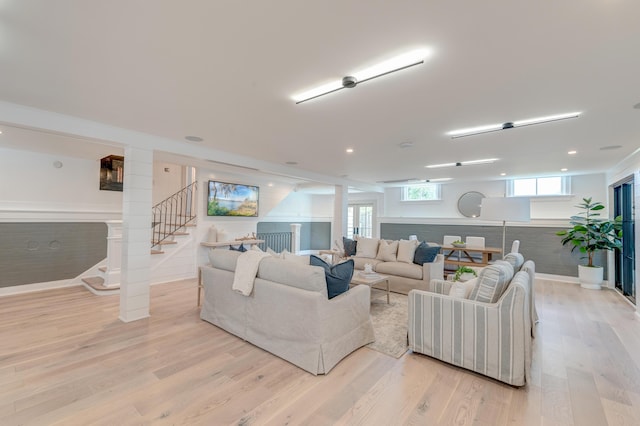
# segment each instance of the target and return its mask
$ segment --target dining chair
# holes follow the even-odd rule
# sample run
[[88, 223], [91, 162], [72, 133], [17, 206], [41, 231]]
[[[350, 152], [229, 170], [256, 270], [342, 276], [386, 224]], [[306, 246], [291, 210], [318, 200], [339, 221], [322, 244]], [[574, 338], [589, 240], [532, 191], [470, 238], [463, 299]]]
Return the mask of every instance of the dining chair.
[[466, 247], [471, 248], [480, 248], [484, 249], [485, 247], [485, 237], [480, 237], [466, 236], [465, 241]]

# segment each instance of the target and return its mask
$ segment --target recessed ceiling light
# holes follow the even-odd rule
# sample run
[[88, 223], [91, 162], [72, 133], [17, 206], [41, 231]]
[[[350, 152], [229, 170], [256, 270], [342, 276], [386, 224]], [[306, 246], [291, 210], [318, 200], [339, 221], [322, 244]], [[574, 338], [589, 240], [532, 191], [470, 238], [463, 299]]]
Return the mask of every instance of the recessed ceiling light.
[[399, 144], [397, 145], [401, 148], [403, 148], [403, 149], [412, 147], [414, 145], [413, 142], [407, 141], [406, 141]]
[[605, 146], [600, 148], [600, 150], [613, 150], [618, 149], [622, 147], [621, 145], [612, 145], [608, 146]]
[[569, 170], [566, 168], [561, 168], [560, 171], [565, 172]]
[[273, 187], [274, 184], [272, 183], [268, 183], [269, 188], [270, 187]]
[[454, 139], [474, 135], [521, 127], [568, 119], [571, 118], [577, 118], [582, 112], [572, 112], [568, 113], [555, 115], [521, 120], [511, 122], [507, 122], [499, 124], [493, 124], [469, 128], [462, 129], [451, 131], [446, 134]]
[[354, 151], [354, 149], [352, 148], [347, 148], [346, 151], [348, 153], [353, 153]]
[[492, 163], [499, 160], [496, 158], [487, 159], [472, 160], [454, 163], [447, 163], [432, 165], [428, 165], [424, 167], [428, 168], [439, 168], [457, 166], [475, 165]]
[[321, 85], [300, 93], [290, 96], [297, 104], [346, 88], [354, 88], [359, 84], [375, 78], [387, 75], [396, 71], [402, 70], [424, 63], [424, 61], [432, 52], [428, 49], [418, 49], [395, 57], [370, 67], [350, 74], [339, 80], [335, 80]]
[[191, 142], [202, 142], [203, 140], [203, 138], [196, 136], [186, 136], [185, 139]]
[[286, 164], [289, 165], [296, 165], [299, 163], [295, 161], [287, 161]]
[[569, 153], [567, 154], [572, 155], [574, 155], [578, 152], [574, 150], [572, 150], [567, 152]]
[[506, 173], [502, 172], [501, 174], [500, 172], [500, 176], [506, 176]]

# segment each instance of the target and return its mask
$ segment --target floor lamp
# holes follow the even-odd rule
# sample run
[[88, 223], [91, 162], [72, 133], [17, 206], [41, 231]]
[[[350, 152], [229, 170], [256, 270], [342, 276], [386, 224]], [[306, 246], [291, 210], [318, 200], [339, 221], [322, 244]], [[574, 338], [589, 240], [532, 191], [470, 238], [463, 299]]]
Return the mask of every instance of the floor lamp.
[[483, 198], [481, 202], [481, 209], [480, 218], [484, 220], [497, 221], [502, 221], [503, 225], [502, 246], [502, 254], [505, 255], [506, 222], [526, 222], [530, 221], [530, 199], [525, 197], [503, 197], [501, 198]]

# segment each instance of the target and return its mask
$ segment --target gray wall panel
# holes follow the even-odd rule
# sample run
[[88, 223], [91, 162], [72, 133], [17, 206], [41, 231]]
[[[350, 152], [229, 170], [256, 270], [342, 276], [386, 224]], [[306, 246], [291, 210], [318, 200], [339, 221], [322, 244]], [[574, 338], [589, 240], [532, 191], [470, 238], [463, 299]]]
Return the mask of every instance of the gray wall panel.
[[301, 227], [300, 250], [317, 250], [326, 249], [331, 247], [331, 222], [259, 222], [257, 225], [257, 233], [285, 232], [291, 232], [291, 223], [300, 223]]
[[107, 226], [103, 223], [0, 223], [0, 287], [6, 287], [74, 278], [106, 257], [107, 249]]
[[[506, 251], [509, 251], [513, 240], [520, 239], [520, 251], [526, 259], [535, 260], [537, 272], [569, 276], [577, 276], [577, 266], [581, 261], [582, 254], [576, 251], [572, 253], [570, 247], [561, 246], [561, 238], [554, 233], [565, 228], [547, 227], [507, 226], [506, 231]], [[387, 239], [407, 239], [409, 235], [416, 234], [419, 240], [423, 240], [441, 243], [444, 235], [460, 235], [464, 241], [465, 236], [478, 236], [485, 237], [485, 245], [491, 247], [502, 247], [502, 227], [498, 226], [466, 225], [437, 225], [380, 223], [381, 237]], [[605, 253], [597, 253], [595, 260], [595, 264], [605, 266], [605, 275], [606, 277]]]

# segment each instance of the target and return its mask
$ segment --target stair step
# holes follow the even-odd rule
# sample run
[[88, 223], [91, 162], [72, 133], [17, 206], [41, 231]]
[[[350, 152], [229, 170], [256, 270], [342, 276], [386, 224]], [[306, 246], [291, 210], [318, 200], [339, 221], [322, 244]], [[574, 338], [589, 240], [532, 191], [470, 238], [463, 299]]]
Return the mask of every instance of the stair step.
[[176, 241], [166, 240], [165, 240], [157, 242], [155, 241], [150, 242], [154, 245], [168, 245], [177, 244], [177, 242]]
[[152, 249], [151, 252], [152, 255], [163, 254], [164, 254], [164, 251], [158, 250], [156, 250]]
[[97, 292], [114, 292], [114, 290], [118, 290], [120, 287], [119, 285], [108, 287], [104, 286], [104, 279], [100, 277], [85, 277], [81, 280]]

